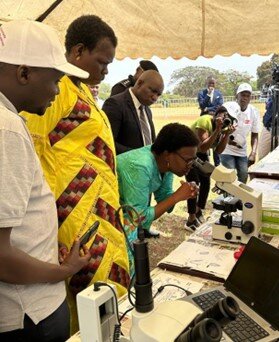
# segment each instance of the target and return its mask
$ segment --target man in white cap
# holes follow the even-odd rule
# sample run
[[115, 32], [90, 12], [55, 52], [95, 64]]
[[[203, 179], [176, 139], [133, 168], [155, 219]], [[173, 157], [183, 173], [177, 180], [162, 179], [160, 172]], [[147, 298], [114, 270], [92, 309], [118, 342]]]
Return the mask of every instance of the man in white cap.
[[80, 241], [76, 240], [70, 253], [60, 257], [60, 266], [58, 261], [57, 224], [57, 214], [54, 198], [46, 182], [30, 136], [24, 121], [17, 113], [24, 110], [42, 115], [58, 93], [58, 82], [65, 73], [78, 77], [88, 78], [88, 73], [68, 63], [56, 32], [46, 25], [37, 22], [20, 20], [3, 24], [0, 28], [0, 158], [1, 162], [0, 183], [0, 291], [1, 295], [0, 316], [0, 341], [65, 341], [69, 336], [69, 313], [65, 297], [64, 280], [77, 272], [89, 262], [90, 252], [84, 247], [84, 256], [80, 255]]
[[[230, 169], [236, 169], [239, 182], [240, 181], [246, 184], [248, 176], [248, 167], [255, 163], [258, 143], [258, 137], [260, 122], [260, 116], [258, 110], [250, 104], [252, 89], [251, 85], [247, 83], [243, 83], [238, 86], [236, 97], [236, 102], [228, 102], [224, 104], [230, 114], [237, 119], [237, 123], [235, 131], [230, 137], [229, 141], [225, 149], [220, 156], [221, 162], [224, 166]], [[251, 151], [248, 157], [246, 139], [251, 132]]]

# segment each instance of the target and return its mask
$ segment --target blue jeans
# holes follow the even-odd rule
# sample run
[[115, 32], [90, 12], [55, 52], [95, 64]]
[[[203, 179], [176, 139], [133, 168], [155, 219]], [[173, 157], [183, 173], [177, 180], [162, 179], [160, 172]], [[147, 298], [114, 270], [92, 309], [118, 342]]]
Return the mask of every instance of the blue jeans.
[[221, 154], [220, 157], [222, 165], [229, 169], [235, 169], [237, 172], [237, 176], [239, 181], [245, 183], [247, 182], [248, 174], [248, 160], [247, 156], [237, 156], [225, 154]]

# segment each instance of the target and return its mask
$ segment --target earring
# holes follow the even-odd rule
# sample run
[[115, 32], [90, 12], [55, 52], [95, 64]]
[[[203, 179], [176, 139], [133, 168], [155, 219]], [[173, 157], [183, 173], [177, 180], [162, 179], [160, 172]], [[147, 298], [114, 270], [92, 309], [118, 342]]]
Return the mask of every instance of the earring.
[[77, 55], [76, 60], [80, 60], [80, 56], [78, 56]]
[[167, 162], [167, 168], [169, 171], [170, 168], [170, 164], [168, 160]]

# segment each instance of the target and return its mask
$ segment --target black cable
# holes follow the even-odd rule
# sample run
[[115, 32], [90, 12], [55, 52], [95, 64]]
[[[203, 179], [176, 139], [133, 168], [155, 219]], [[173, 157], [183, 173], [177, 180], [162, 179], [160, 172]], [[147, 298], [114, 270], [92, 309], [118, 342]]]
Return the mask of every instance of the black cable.
[[134, 299], [136, 295], [135, 292], [130, 291], [130, 295], [131, 294]]
[[120, 342], [121, 332], [121, 325], [119, 324], [115, 324], [113, 338], [113, 342]]
[[135, 294], [131, 291], [132, 285], [133, 287], [133, 283], [135, 276], [135, 274], [134, 274], [129, 284], [128, 291], [128, 299], [133, 308], [135, 307], [135, 303], [132, 300], [131, 295], [132, 293], [135, 300]]
[[126, 315], [128, 313], [134, 309], [134, 307], [132, 307], [128, 309], [121, 315], [120, 320], [121, 322], [122, 320]]
[[[122, 210], [124, 218], [125, 218], [130, 221], [130, 222], [137, 230], [138, 240], [139, 244], [136, 246], [145, 246], [144, 244], [144, 240], [145, 236], [144, 231], [142, 227], [141, 221], [142, 219], [136, 209], [129, 205], [122, 205], [117, 209], [116, 214], [116, 219], [118, 222], [125, 236], [126, 242], [131, 252], [135, 259], [135, 253], [134, 248], [136, 248], [137, 247], [132, 248], [132, 247], [127, 236], [124, 226], [120, 218], [120, 211]], [[130, 282], [128, 289], [128, 298], [130, 305], [131, 303], [132, 308], [128, 309], [121, 317], [121, 320], [124, 316], [125, 318], [126, 313], [132, 310], [136, 305], [136, 293], [133, 293], [131, 290], [136, 273], [134, 273]], [[152, 301], [152, 307], [153, 309], [153, 305], [152, 292], [150, 292], [150, 297]], [[152, 286], [152, 282], [149, 282], [151, 283], [147, 284]], [[138, 249], [135, 251], [138, 251], [139, 253]]]
[[120, 218], [120, 212], [122, 209], [123, 215], [125, 210], [128, 212], [128, 210], [132, 211], [136, 216], [136, 220], [139, 222], [136, 224], [135, 224], [134, 220], [131, 220], [131, 216], [129, 214], [127, 215], [131, 224], [135, 227], [140, 223], [140, 217], [136, 209], [129, 205], [122, 205], [117, 209], [116, 214], [116, 218], [124, 234], [128, 247], [134, 257], [134, 251], [128, 238], [127, 234], [123, 225]]
[[174, 287], [179, 288], [179, 289], [184, 291], [185, 292], [187, 296], [192, 294], [191, 292], [183, 288], [182, 287], [175, 284], [167, 284], [160, 286], [154, 296], [153, 299], [160, 293], [164, 290], [164, 288], [168, 286], [170, 287]]
[[[132, 306], [132, 307], [128, 309], [121, 315], [120, 320], [121, 321], [126, 315], [128, 313], [133, 309], [135, 305], [132, 301], [131, 297], [129, 297], [129, 294], [132, 295], [130, 294], [134, 295], [132, 291], [131, 290], [132, 284], [134, 277], [134, 275], [129, 285], [128, 292], [128, 297], [129, 301]], [[189, 291], [175, 284], [167, 284], [159, 287], [157, 291], [153, 297], [153, 299], [160, 293], [164, 290], [165, 287], [170, 286], [176, 287], [182, 290], [187, 294], [185, 295], [189, 295], [193, 294]]]
[[121, 325], [120, 322], [119, 316], [118, 305], [117, 296], [115, 291], [112, 286], [106, 283], [102, 282], [101, 282], [97, 281], [99, 282], [94, 283], [94, 291], [98, 291], [100, 286], [106, 286], [110, 288], [113, 293], [115, 301], [116, 314], [117, 318], [118, 324]]
[[131, 286], [132, 288], [133, 281], [135, 277], [135, 274], [134, 274], [130, 282], [128, 289], [128, 299], [132, 307], [126, 310], [121, 316], [119, 320], [121, 323], [121, 320], [125, 317], [127, 313], [134, 309], [135, 305], [135, 303], [133, 303], [132, 298], [131, 299], [130, 294], [131, 296], [132, 294], [135, 299], [135, 295], [131, 290]]
[[126, 242], [130, 251], [133, 256], [134, 256], [134, 251], [129, 240], [126, 232], [124, 228], [122, 229], [125, 237]]
[[118, 323], [114, 325], [113, 342], [118, 342], [120, 341], [121, 331], [121, 325], [119, 315], [118, 305], [117, 296], [115, 291], [113, 288], [113, 287], [106, 283], [102, 282], [97, 282], [95, 283], [94, 284], [94, 291], [98, 291], [101, 286], [105, 286], [109, 287], [113, 294], [115, 301], [116, 314]]

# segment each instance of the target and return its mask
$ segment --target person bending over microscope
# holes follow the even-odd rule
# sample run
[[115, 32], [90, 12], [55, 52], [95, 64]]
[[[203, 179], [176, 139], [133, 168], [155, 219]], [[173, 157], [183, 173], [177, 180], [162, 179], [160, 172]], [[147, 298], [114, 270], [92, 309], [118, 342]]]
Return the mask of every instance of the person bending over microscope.
[[[149, 230], [152, 222], [166, 212], [171, 212], [175, 204], [181, 201], [196, 197], [198, 193], [198, 187], [195, 182], [189, 183], [182, 180], [180, 187], [175, 191], [173, 191], [173, 176], [174, 174], [180, 177], [185, 176], [190, 170], [196, 158], [197, 148], [199, 141], [194, 133], [187, 126], [177, 123], [170, 123], [162, 128], [153, 144], [137, 149], [132, 150], [117, 156], [117, 169], [121, 204], [125, 204], [133, 206], [138, 212], [141, 218], [142, 229]], [[137, 239], [137, 230], [126, 232], [130, 241]], [[150, 205], [150, 197], [153, 192], [157, 205]]]
[[[230, 116], [227, 110], [224, 106], [220, 106], [217, 110], [214, 116], [210, 115], [204, 115], [200, 117], [192, 124], [191, 128], [197, 135], [200, 143], [199, 144], [197, 156], [203, 161], [209, 161], [208, 151], [211, 148], [218, 153], [222, 152], [227, 144], [230, 135], [235, 129], [232, 123], [233, 123], [234, 118]], [[193, 232], [199, 225], [205, 221], [202, 211], [205, 207], [210, 187], [210, 178], [198, 172], [197, 168], [192, 168], [186, 177], [187, 181], [190, 182], [195, 181], [200, 187], [198, 198], [190, 198], [187, 200], [188, 208], [188, 219], [185, 225], [186, 230]]]

